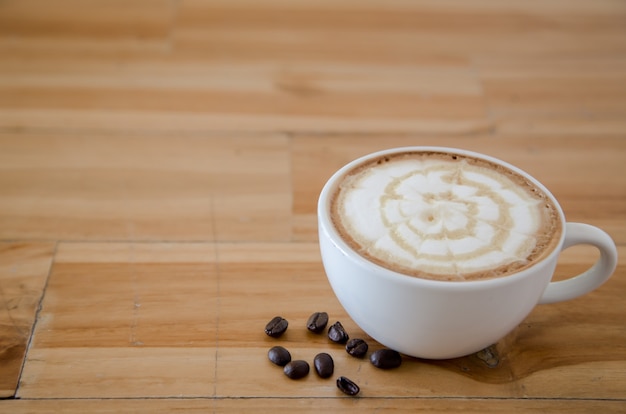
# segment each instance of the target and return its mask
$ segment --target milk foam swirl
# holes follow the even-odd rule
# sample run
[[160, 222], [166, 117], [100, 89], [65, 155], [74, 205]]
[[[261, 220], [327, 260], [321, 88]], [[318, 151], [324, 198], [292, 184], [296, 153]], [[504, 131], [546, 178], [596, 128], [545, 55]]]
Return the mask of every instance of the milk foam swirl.
[[445, 275], [444, 279], [463, 279], [478, 272], [484, 275], [503, 267], [521, 267], [526, 263], [536, 246], [542, 231], [545, 200], [534, 192], [494, 168], [451, 157], [403, 157], [366, 168], [345, 179], [337, 200], [342, 226], [364, 254], [382, 263], [424, 274]]

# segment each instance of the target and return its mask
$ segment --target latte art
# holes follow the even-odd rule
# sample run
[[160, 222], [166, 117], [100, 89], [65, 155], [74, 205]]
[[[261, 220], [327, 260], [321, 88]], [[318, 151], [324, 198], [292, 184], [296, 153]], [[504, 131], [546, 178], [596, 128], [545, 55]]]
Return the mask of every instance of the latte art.
[[500, 276], [520, 270], [544, 251], [556, 230], [555, 209], [543, 192], [517, 174], [484, 161], [450, 154], [414, 153], [382, 159], [359, 168], [344, 178], [333, 204], [333, 213], [338, 229], [355, 249], [374, 262], [408, 274], [427, 278], [447, 280], [466, 280]]

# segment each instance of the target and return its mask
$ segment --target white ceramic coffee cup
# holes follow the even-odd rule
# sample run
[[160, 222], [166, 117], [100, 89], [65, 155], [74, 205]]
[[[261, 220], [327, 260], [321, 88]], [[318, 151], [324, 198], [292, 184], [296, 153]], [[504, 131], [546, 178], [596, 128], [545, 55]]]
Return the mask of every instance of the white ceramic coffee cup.
[[[445, 359], [471, 354], [497, 342], [524, 320], [537, 304], [546, 304], [572, 299], [596, 289], [610, 277], [617, 265], [617, 249], [611, 237], [597, 227], [579, 223], [566, 223], [562, 210], [554, 196], [538, 181], [523, 171], [503, 161], [484, 155], [464, 150], [435, 147], [408, 147], [387, 150], [367, 155], [349, 163], [339, 170], [328, 180], [319, 197], [318, 208], [319, 243], [325, 271], [334, 292], [347, 313], [366, 333], [383, 345], [410, 356], [431, 359]], [[507, 167], [532, 181], [550, 197], [558, 209], [563, 228], [560, 240], [553, 252], [530, 267], [512, 275], [491, 279], [461, 282], [428, 280], [402, 274], [377, 265], [357, 253], [341, 238], [330, 217], [330, 199], [338, 183], [346, 173], [366, 160], [388, 154], [415, 150], [420, 151], [442, 151], [485, 159]], [[551, 282], [560, 252], [567, 247], [581, 244], [596, 246], [601, 255], [596, 263], [584, 273], [562, 281]]]

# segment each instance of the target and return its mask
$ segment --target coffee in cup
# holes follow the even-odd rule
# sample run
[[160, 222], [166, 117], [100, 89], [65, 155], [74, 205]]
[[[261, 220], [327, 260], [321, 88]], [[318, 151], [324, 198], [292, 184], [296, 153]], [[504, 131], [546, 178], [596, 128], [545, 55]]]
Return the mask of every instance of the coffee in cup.
[[441, 151], [405, 151], [373, 158], [355, 166], [341, 177], [332, 195], [331, 216], [333, 224], [350, 247], [370, 261], [397, 272], [427, 279], [461, 281], [502, 277], [519, 271], [542, 259], [556, 247], [562, 230], [557, 209], [548, 196], [535, 184], [516, 172], [501, 165], [480, 158]]
[[[611, 237], [600, 229], [587, 224], [566, 222], [563, 212], [556, 199], [541, 183], [525, 172], [505, 162], [489, 156], [465, 150], [435, 147], [409, 147], [381, 151], [350, 162], [336, 172], [325, 184], [318, 201], [318, 222], [320, 251], [326, 275], [335, 294], [350, 317], [370, 336], [387, 347], [411, 356], [433, 359], [451, 358], [471, 354], [495, 343], [516, 327], [538, 305], [573, 299], [597, 288], [611, 276], [617, 264], [617, 249]], [[565, 280], [551, 281], [561, 250], [580, 244], [592, 245], [600, 251], [600, 257], [587, 271]]]

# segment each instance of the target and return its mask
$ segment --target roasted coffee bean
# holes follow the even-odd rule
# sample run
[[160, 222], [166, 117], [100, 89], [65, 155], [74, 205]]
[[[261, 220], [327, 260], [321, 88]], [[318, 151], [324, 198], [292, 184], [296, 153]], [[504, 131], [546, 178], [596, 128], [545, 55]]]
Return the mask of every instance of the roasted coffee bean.
[[342, 376], [337, 379], [336, 383], [338, 388], [343, 392], [348, 395], [353, 396], [359, 393], [360, 389], [358, 385], [349, 379], [343, 376]]
[[307, 322], [307, 329], [312, 332], [317, 333], [321, 333], [325, 328], [329, 320], [327, 312], [314, 312], [309, 318]]
[[327, 378], [333, 375], [334, 369], [334, 362], [332, 358], [329, 354], [325, 353], [320, 353], [315, 356], [314, 361], [314, 366], [317, 373], [321, 378]]
[[306, 361], [302, 360], [295, 360], [288, 363], [284, 366], [284, 372], [289, 378], [294, 379], [299, 379], [304, 377], [308, 374], [310, 369], [309, 365]]
[[355, 338], [349, 340], [346, 345], [346, 351], [351, 355], [358, 358], [361, 358], [365, 356], [368, 350], [368, 344], [362, 339]]
[[330, 340], [337, 343], [344, 344], [348, 341], [349, 337], [345, 330], [340, 322], [337, 322], [331, 326], [328, 331], [328, 336]]
[[275, 316], [265, 327], [265, 333], [270, 336], [276, 338], [282, 335], [286, 330], [288, 326], [288, 321], [280, 316]]
[[401, 355], [396, 351], [389, 349], [381, 349], [374, 352], [370, 357], [370, 361], [375, 367], [383, 369], [390, 369], [399, 367], [401, 365], [402, 359]]
[[284, 366], [291, 361], [291, 355], [288, 350], [281, 346], [273, 346], [268, 352], [268, 356], [269, 360], [275, 364], [280, 366]]

